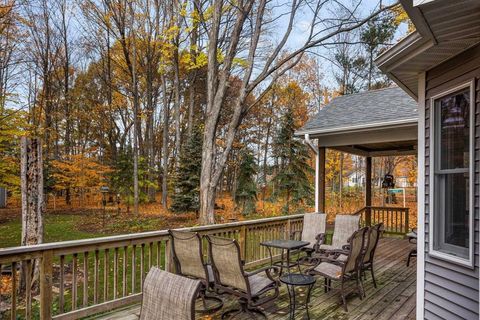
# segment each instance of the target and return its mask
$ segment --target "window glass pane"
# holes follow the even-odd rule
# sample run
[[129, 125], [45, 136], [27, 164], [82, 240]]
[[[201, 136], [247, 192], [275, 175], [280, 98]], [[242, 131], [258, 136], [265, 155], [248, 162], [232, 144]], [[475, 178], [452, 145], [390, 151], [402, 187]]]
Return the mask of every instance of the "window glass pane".
[[469, 179], [467, 173], [456, 173], [454, 174], [438, 174], [436, 181], [436, 193], [443, 195], [437, 199], [438, 213], [442, 214], [436, 218], [435, 239], [434, 245], [435, 249], [446, 253], [453, 254], [468, 259], [469, 238]]
[[464, 89], [436, 100], [435, 103], [437, 135], [437, 147], [440, 163], [440, 170], [462, 168], [468, 168], [469, 164], [469, 122], [470, 96], [469, 89]]

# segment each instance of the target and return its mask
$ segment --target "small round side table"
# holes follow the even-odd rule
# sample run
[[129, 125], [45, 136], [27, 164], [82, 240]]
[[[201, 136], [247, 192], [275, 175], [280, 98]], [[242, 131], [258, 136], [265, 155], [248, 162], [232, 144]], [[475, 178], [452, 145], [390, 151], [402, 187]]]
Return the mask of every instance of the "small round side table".
[[[291, 320], [295, 319], [295, 310], [301, 310], [306, 309], [307, 319], [311, 319], [309, 317], [308, 303], [309, 305], [311, 292], [316, 280], [313, 276], [297, 273], [290, 273], [282, 276], [278, 279], [283, 283], [286, 284], [289, 296], [290, 307], [289, 310]], [[297, 301], [296, 293], [296, 287], [306, 287], [306, 296], [303, 302], [301, 301]]]

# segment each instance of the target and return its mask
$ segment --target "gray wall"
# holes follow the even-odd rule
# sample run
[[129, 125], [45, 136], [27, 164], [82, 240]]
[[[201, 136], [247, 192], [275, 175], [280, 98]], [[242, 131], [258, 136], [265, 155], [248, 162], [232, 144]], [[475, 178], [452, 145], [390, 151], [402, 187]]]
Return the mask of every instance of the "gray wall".
[[[480, 154], [480, 46], [479, 45], [427, 72], [426, 77], [426, 123], [425, 164], [426, 168], [425, 187], [425, 246], [426, 250], [425, 259], [425, 319], [479, 319], [479, 258], [478, 254], [479, 246], [479, 197], [480, 193], [479, 176]], [[476, 100], [475, 116], [474, 191], [474, 269], [466, 268], [432, 257], [428, 255], [429, 187], [429, 144], [430, 98], [442, 92], [475, 78]]]

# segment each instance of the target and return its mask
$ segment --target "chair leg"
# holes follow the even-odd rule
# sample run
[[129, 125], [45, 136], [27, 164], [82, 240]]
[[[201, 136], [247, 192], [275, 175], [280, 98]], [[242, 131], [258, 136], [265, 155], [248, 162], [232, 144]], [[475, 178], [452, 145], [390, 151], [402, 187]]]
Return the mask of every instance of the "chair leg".
[[374, 284], [374, 288], [377, 288], [377, 286], [374, 274], [373, 263], [372, 263], [370, 267], [371, 274], [373, 283]]
[[416, 257], [417, 255], [417, 249], [412, 249], [409, 253], [407, 261], [407, 267], [409, 267], [410, 261], [412, 257]]
[[361, 277], [361, 273], [362, 272], [358, 271], [356, 277], [356, 281], [358, 293], [361, 301], [362, 300], [365, 295], [363, 288]]
[[[196, 311], [200, 313], [213, 313], [219, 310], [223, 307], [223, 300], [217, 297], [208, 295], [205, 293], [200, 295], [201, 300], [202, 298], [203, 309], [197, 309]], [[209, 302], [211, 303], [206, 303]]]
[[328, 291], [328, 287], [327, 286], [328, 282], [327, 278], [324, 278], [324, 292], [327, 293]]
[[342, 278], [341, 287], [341, 296], [345, 312], [348, 312], [348, 308], [347, 306], [345, 294], [344, 289], [344, 282]]
[[239, 299], [240, 308], [229, 310], [223, 313], [221, 317], [223, 319], [233, 319], [240, 315], [244, 314], [249, 316], [249, 319], [257, 319], [258, 315], [265, 319], [267, 319], [267, 317], [265, 313], [259, 309], [257, 308], [249, 308], [248, 305], [248, 301], [243, 298]]

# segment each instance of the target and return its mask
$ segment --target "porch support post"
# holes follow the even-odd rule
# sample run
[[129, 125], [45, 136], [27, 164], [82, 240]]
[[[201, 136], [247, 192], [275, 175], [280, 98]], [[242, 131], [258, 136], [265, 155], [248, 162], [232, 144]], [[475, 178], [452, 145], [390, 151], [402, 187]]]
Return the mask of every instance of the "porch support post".
[[372, 194], [372, 157], [368, 156], [367, 158], [366, 156], [366, 168], [365, 177], [366, 183], [365, 188], [366, 186], [365, 195], [365, 208], [366, 206], [365, 212], [366, 216], [365, 217], [365, 221], [367, 226], [371, 226], [371, 216]]
[[326, 200], [325, 181], [326, 171], [325, 173], [326, 157], [326, 147], [318, 147], [318, 154], [316, 158], [316, 191], [315, 189], [316, 195], [316, 212], [325, 213], [326, 206], [325, 205]]
[[308, 145], [315, 154], [315, 212], [325, 212], [325, 174], [326, 152], [326, 147], [318, 147], [318, 139], [315, 145], [310, 138], [309, 134], [305, 134], [305, 141], [307, 145]]

